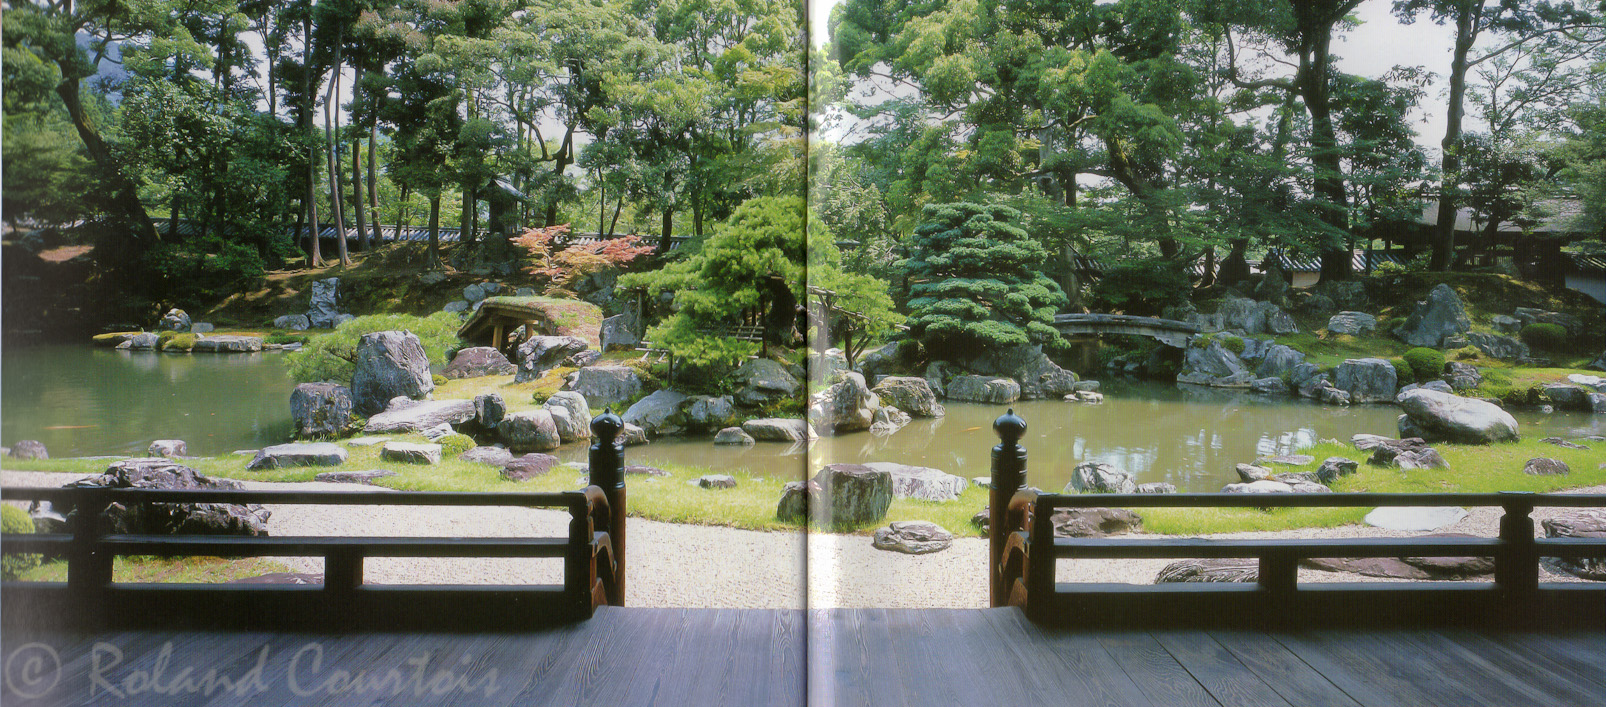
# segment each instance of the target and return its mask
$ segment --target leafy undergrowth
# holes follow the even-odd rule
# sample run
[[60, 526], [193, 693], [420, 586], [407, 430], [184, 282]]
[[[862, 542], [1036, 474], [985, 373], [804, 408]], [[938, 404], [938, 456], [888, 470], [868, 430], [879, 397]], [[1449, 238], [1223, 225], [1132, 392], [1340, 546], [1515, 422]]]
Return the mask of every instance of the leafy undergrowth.
[[[335, 277], [341, 278], [341, 306], [344, 311], [367, 314], [397, 314], [426, 315], [440, 311], [448, 303], [462, 298], [463, 287], [491, 279], [513, 288], [527, 285], [529, 277], [520, 271], [509, 277], [489, 277], [447, 267], [440, 271], [446, 278], [434, 284], [427, 284], [419, 279], [426, 271], [425, 245], [421, 243], [404, 242], [384, 245], [366, 253], [352, 252], [352, 266], [329, 265], [319, 268], [274, 271], [266, 274], [262, 286], [254, 290], [236, 293], [210, 306], [190, 311], [193, 320], [210, 322], [220, 327], [262, 327], [279, 316], [307, 312], [312, 281]], [[449, 261], [456, 244], [442, 244], [442, 258]]]
[[[276, 562], [262, 559], [232, 559], [212, 557], [163, 558], [144, 556], [121, 556], [114, 560], [113, 581], [121, 583], [220, 583], [272, 573], [290, 572], [290, 568]], [[22, 574], [19, 581], [32, 582], [66, 582], [68, 573], [67, 561], [61, 560], [45, 563]]]
[[[1328, 456], [1342, 456], [1361, 462], [1360, 471], [1335, 483], [1334, 491], [1415, 493], [1528, 491], [1541, 492], [1606, 484], [1606, 443], [1593, 442], [1590, 450], [1568, 449], [1529, 438], [1517, 443], [1494, 445], [1435, 445], [1451, 469], [1400, 471], [1366, 465], [1367, 454], [1339, 442], [1324, 442], [1301, 452], [1316, 458], [1308, 467], [1279, 467], [1279, 471], [1312, 471]], [[800, 469], [781, 463], [772, 468], [733, 473], [739, 483], [736, 489], [706, 490], [689, 483], [710, 470], [693, 466], [665, 466], [668, 477], [628, 477], [630, 516], [654, 520], [770, 531], [801, 529], [801, 523], [780, 521], [775, 514], [784, 483], [801, 479]], [[288, 482], [311, 481], [319, 471], [389, 468], [399, 475], [378, 480], [375, 485], [399, 490], [504, 492], [572, 490], [584, 486], [585, 477], [572, 467], [558, 467], [545, 476], [521, 483], [502, 479], [497, 467], [451, 459], [434, 466], [399, 464], [379, 460], [379, 446], [350, 447], [348, 460], [343, 466], [264, 471], [245, 471], [249, 457], [232, 455], [185, 461], [205, 474], [245, 480]], [[1329, 527], [1359, 522], [1371, 508], [1245, 509], [1222, 508], [1140, 508], [1147, 532], [1184, 535]], [[893, 520], [922, 520], [935, 523], [964, 538], [981, 535], [970, 519], [988, 504], [988, 491], [970, 484], [955, 502], [939, 503], [895, 498], [884, 520], [838, 531], [867, 534]], [[97, 473], [105, 468], [105, 460], [58, 459], [5, 462], [11, 469]], [[1573, 471], [1569, 476], [1528, 476], [1521, 471], [1527, 459], [1547, 456], [1565, 461]], [[397, 439], [422, 442], [421, 435], [408, 435]]]

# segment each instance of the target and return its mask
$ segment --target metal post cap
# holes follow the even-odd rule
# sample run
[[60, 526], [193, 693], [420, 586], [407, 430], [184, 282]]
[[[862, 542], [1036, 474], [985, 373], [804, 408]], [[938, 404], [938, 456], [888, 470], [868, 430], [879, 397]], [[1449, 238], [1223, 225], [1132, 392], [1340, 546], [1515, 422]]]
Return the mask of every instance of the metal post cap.
[[994, 431], [1005, 444], [1014, 444], [1027, 432], [1027, 422], [1021, 417], [1015, 414], [1011, 407], [1005, 414], [997, 418], [993, 424]]

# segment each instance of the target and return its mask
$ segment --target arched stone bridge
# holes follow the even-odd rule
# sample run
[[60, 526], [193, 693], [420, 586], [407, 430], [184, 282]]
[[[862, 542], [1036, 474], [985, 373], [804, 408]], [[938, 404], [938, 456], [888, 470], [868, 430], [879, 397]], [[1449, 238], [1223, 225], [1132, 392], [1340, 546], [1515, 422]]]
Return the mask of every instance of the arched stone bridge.
[[1180, 348], [1185, 347], [1189, 338], [1202, 330], [1198, 327], [1182, 321], [1140, 316], [1096, 313], [1092, 314], [1065, 314], [1055, 315], [1054, 327], [1063, 334], [1135, 335], [1152, 338], [1170, 346]]

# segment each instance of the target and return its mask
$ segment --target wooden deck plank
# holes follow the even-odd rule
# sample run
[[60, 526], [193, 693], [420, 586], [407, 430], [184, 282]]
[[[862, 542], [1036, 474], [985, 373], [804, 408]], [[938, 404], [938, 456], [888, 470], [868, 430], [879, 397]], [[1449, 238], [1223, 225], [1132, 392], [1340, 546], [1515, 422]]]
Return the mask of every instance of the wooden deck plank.
[[1358, 703], [1342, 690], [1274, 639], [1259, 631], [1214, 631], [1209, 634], [1263, 681], [1291, 704], [1306, 707], [1357, 707]]
[[854, 659], [849, 665], [851, 682], [838, 693], [841, 705], [916, 704], [918, 699], [911, 699], [909, 683], [928, 684], [929, 676], [921, 674], [926, 666], [922, 660], [906, 660], [910, 654], [919, 652], [925, 647], [927, 636], [904, 633], [894, 640], [891, 613], [883, 608], [834, 613], [842, 623], [835, 646], [849, 650]]
[[[1066, 676], [1063, 662], [1051, 656], [1044, 662], [1038, 655], [1044, 637], [1017, 611], [1006, 609], [975, 610], [978, 628], [958, 639], [971, 650], [967, 655], [976, 656], [977, 675], [995, 675], [1008, 682], [1008, 691], [999, 690], [997, 703], [1007, 701], [1011, 704], [1029, 704], [1040, 701], [1044, 694], [1066, 694], [1063, 686]], [[1045, 663], [1051, 667], [1047, 671], [1039, 668]], [[990, 686], [980, 685], [984, 690]]]
[[1124, 631], [1099, 635], [1098, 640], [1141, 690], [1157, 705], [1178, 705], [1212, 707], [1221, 704], [1148, 633]]
[[[1586, 658], [1571, 651], [1557, 651], [1543, 644], [1530, 634], [1501, 632], [1478, 633], [1482, 639], [1509, 652], [1523, 656], [1552, 670], [1569, 680], [1606, 695], [1606, 671], [1592, 666]], [[1595, 649], [1594, 654], [1606, 652], [1606, 648]]]
[[[1154, 704], [1121, 668], [1091, 633], [1082, 631], [1039, 629], [1043, 641], [1040, 645], [1047, 648], [1046, 663], [1042, 668], [1056, 675], [1065, 675], [1067, 679], [1062, 685], [1065, 704], [1080, 705], [1150, 705]], [[1023, 652], [1041, 653], [1023, 646]], [[1056, 662], [1060, 665], [1058, 671], [1053, 670]]]
[[1284, 699], [1224, 647], [1203, 631], [1162, 631], [1152, 633], [1156, 641], [1210, 693], [1223, 707], [1289, 705]]
[[1353, 631], [1310, 631], [1272, 634], [1283, 644], [1353, 698], [1365, 705], [1426, 705], [1461, 706], [1487, 704], [1485, 699], [1448, 680], [1419, 651], [1400, 649], [1398, 640], [1390, 640], [1380, 633]]
[[1591, 685], [1588, 680], [1580, 681], [1538, 658], [1511, 651], [1484, 636], [1466, 630], [1457, 629], [1435, 631], [1441, 640], [1453, 645], [1470, 664], [1489, 664], [1513, 685], [1530, 685], [1554, 698], [1557, 704], [1568, 705], [1589, 704], [1600, 700], [1602, 693], [1599, 686]]

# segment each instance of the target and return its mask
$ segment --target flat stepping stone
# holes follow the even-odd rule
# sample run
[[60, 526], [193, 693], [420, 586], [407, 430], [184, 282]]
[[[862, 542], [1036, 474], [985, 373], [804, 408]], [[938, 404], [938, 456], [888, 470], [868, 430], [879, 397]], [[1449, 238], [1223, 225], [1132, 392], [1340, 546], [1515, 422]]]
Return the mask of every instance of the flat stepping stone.
[[323, 472], [316, 475], [313, 480], [320, 482], [339, 483], [371, 484], [376, 479], [398, 475], [396, 471], [378, 469], [376, 470]]
[[311, 466], [339, 466], [347, 460], [347, 450], [336, 443], [295, 443], [271, 446], [258, 451], [256, 455], [246, 468], [250, 470], [259, 470]]
[[1312, 463], [1316, 460], [1313, 456], [1305, 455], [1279, 455], [1277, 456], [1265, 457], [1257, 460], [1257, 464], [1273, 464], [1293, 466], [1304, 466]]
[[1589, 450], [1587, 446], [1568, 441], [1555, 437], [1541, 439], [1542, 442], [1565, 448], [1583, 450]]
[[739, 445], [743, 446], [756, 444], [756, 440], [740, 427], [729, 427], [721, 430], [717, 433], [713, 441], [714, 445]]
[[418, 464], [439, 464], [442, 454], [442, 446], [438, 444], [424, 444], [392, 441], [385, 444], [381, 451], [381, 460]]
[[459, 460], [468, 462], [484, 464], [495, 466], [504, 466], [515, 458], [507, 448], [491, 446], [483, 446], [474, 448], [464, 452], [458, 456]]
[[378, 445], [390, 440], [390, 437], [374, 436], [364, 436], [349, 439], [345, 441], [346, 445], [354, 447], [362, 447]]
[[541, 453], [529, 453], [513, 459], [505, 464], [501, 472], [502, 478], [512, 481], [525, 481], [545, 475], [560, 464], [559, 459], [553, 455]]
[[896, 521], [874, 532], [873, 546], [877, 549], [908, 554], [927, 554], [941, 551], [951, 546], [954, 536], [943, 528], [933, 523], [922, 521]]
[[1528, 460], [1523, 469], [1525, 474], [1539, 476], [1557, 476], [1570, 474], [1570, 467], [1563, 461], [1552, 458], [1536, 458]]
[[1370, 526], [1399, 531], [1429, 531], [1453, 525], [1468, 516], [1468, 510], [1458, 507], [1425, 507], [1401, 506], [1402, 507], [1377, 507], [1365, 516], [1364, 522]]

